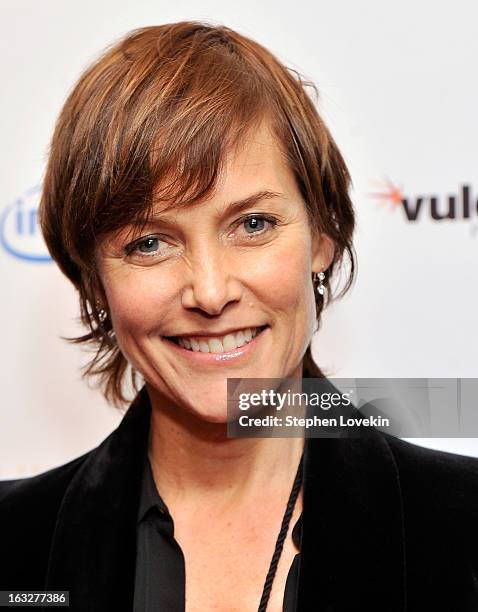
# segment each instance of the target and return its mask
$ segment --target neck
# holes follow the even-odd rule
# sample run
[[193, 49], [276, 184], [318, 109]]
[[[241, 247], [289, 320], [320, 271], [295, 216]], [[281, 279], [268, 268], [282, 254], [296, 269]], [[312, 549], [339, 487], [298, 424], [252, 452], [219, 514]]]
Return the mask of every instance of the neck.
[[200, 501], [226, 510], [255, 500], [284, 495], [284, 490], [288, 492], [292, 484], [304, 446], [304, 438], [227, 438], [227, 424], [205, 422], [180, 412], [168, 410], [163, 402], [148, 388], [152, 406], [148, 454], [159, 491], [167, 503], [178, 502], [193, 507]]

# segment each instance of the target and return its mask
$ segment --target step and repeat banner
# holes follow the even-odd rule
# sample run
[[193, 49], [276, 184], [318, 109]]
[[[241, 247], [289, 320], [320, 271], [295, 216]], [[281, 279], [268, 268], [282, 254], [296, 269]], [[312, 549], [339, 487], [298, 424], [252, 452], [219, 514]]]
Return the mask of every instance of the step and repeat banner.
[[[317, 362], [331, 378], [472, 379], [478, 377], [478, 141], [476, 60], [478, 48], [475, 26], [478, 16], [477, 3], [459, 1], [445, 6], [408, 0], [397, 5], [371, 0], [360, 2], [299, 3], [242, 1], [239, 6], [212, 0], [168, 3], [152, 1], [130, 3], [108, 0], [77, 3], [49, 0], [39, 3], [30, 1], [0, 3], [2, 90], [1, 104], [2, 138], [0, 145], [0, 240], [2, 348], [2, 404], [0, 410], [0, 479], [27, 476], [57, 466], [95, 447], [119, 422], [123, 415], [81, 379], [81, 368], [91, 355], [61, 338], [80, 335], [78, 301], [73, 288], [51, 260], [39, 232], [37, 210], [52, 128], [63, 101], [83, 69], [110, 43], [136, 27], [193, 19], [223, 23], [259, 41], [317, 85], [320, 94], [318, 107], [346, 158], [353, 180], [353, 199], [357, 214], [356, 248], [358, 260], [357, 281], [347, 296], [327, 309], [312, 348]], [[414, 438], [414, 442], [478, 457], [478, 439], [462, 437]]]

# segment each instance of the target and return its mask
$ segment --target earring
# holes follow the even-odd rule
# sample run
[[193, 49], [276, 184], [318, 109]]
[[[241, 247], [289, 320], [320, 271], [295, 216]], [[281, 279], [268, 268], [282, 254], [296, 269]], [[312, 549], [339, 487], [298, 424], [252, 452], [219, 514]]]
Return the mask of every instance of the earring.
[[318, 273], [314, 273], [314, 281], [318, 281], [320, 283], [317, 287], [317, 292], [322, 296], [324, 295], [325, 291], [325, 287], [323, 283], [323, 281], [325, 278], [325, 273], [322, 271]]
[[101, 323], [102, 323], [107, 319], [108, 315], [107, 311], [103, 308], [99, 308], [97, 311], [98, 317]]
[[99, 331], [106, 340], [110, 347], [116, 346], [116, 334], [112, 328], [108, 330], [103, 326], [104, 323], [108, 317], [108, 311], [102, 307], [100, 302], [96, 302], [96, 311], [98, 318], [100, 322], [100, 326], [97, 331]]

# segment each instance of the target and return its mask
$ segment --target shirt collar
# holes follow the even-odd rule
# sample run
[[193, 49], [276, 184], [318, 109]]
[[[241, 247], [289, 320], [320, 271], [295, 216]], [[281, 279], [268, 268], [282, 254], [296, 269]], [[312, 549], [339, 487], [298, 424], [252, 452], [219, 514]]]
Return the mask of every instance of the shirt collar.
[[139, 505], [138, 509], [137, 522], [139, 523], [143, 520], [150, 509], [155, 507], [164, 515], [170, 515], [169, 511], [165, 503], [158, 492], [154, 479], [148, 455], [146, 454], [143, 467]]

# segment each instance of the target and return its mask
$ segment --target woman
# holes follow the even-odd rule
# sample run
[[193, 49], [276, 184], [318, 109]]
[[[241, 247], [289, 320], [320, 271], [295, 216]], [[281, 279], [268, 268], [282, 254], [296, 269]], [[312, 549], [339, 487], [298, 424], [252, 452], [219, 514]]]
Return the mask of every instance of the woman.
[[348, 193], [349, 177], [344, 161], [307, 94], [307, 85], [261, 46], [227, 28], [186, 22], [136, 30], [112, 47], [83, 74], [62, 109], [53, 137], [40, 208], [41, 228], [52, 256], [79, 292], [82, 319], [89, 332], [75, 341], [93, 344], [97, 353], [84, 374], [99, 376], [106, 397], [118, 405], [127, 401], [123, 390], [128, 368], [137, 394], [118, 428], [100, 446], [67, 464], [31, 478], [0, 484], [1, 539], [5, 566], [1, 574], [1, 589], [69, 590], [71, 610], [131, 610], [200, 611], [478, 610], [477, 513], [477, 460], [421, 449], [376, 432], [360, 439], [234, 438], [227, 437], [226, 378], [296, 378], [324, 376], [311, 358], [310, 342], [344, 254], [351, 264], [343, 291], [349, 288], [355, 267], [351, 240], [355, 220]]

